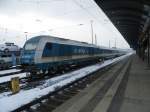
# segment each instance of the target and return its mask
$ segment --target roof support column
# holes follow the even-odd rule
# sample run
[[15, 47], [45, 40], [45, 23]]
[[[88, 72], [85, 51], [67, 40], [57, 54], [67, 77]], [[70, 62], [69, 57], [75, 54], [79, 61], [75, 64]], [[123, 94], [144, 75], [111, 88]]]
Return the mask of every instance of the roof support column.
[[148, 34], [148, 66], [150, 66], [150, 29], [149, 27]]

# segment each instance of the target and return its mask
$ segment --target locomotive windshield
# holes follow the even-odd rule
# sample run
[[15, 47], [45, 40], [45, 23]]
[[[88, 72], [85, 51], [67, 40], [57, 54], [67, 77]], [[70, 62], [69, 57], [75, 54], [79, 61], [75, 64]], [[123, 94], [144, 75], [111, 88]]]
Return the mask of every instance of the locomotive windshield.
[[27, 41], [24, 47], [25, 50], [35, 50], [40, 39], [40, 36], [32, 38], [31, 39]]
[[32, 43], [27, 43], [24, 48], [26, 49], [24, 50], [35, 50], [37, 45], [38, 44]]

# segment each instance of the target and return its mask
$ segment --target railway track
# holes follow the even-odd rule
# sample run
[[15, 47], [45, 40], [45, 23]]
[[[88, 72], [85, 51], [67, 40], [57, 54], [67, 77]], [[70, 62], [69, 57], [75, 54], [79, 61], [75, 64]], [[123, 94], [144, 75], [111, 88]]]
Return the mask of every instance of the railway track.
[[[4, 92], [10, 92], [10, 82], [11, 78], [9, 78], [9, 80], [6, 78], [10, 76], [15, 77], [20, 77], [20, 83], [21, 87], [20, 85], [21, 90], [26, 90], [31, 89], [43, 84], [44, 81], [51, 78], [58, 76], [60, 76], [66, 73], [72, 72], [79, 69], [83, 68], [87, 66], [90, 66], [88, 65], [84, 65], [84, 64], [81, 66], [76, 66], [73, 68], [72, 68], [58, 72], [53, 73], [44, 75], [43, 77], [37, 77], [31, 78], [26, 75], [25, 77], [25, 75], [26, 73], [22, 71], [24, 70], [20, 71], [14, 72], [1, 75], [0, 78], [0, 93], [1, 95]], [[99, 62], [99, 64], [101, 63], [103, 62]], [[1, 81], [1, 80], [5, 80], [3, 81]], [[7, 79], [8, 81], [6, 81]]]
[[[44, 95], [40, 95], [40, 97], [36, 98], [38, 96], [35, 96], [35, 99], [33, 98], [30, 99], [30, 102], [26, 103], [23, 103], [21, 107], [20, 106], [12, 110], [16, 111], [20, 111], [34, 110], [33, 108], [35, 108], [38, 104], [38, 108], [40, 103], [41, 105], [44, 101], [45, 102], [51, 98], [53, 99], [56, 96], [54, 95], [60, 96], [58, 95], [63, 95], [67, 97], [64, 93], [72, 95], [72, 96], [68, 97], [65, 101], [75, 95], [75, 93], [77, 93], [81, 90], [86, 87], [90, 84], [96, 79], [102, 75], [97, 75], [96, 76], [97, 72], [91, 73], [90, 72], [89, 70], [93, 71], [92, 70], [92, 68], [88, 68], [87, 66], [88, 70], [88, 71], [82, 74], [89, 74], [89, 76], [83, 76], [80, 78], [76, 78], [75, 80], [68, 82], [68, 84], [61, 86], [62, 87], [56, 86], [52, 92], [49, 92]], [[59, 84], [62, 81], [68, 78], [68, 79], [72, 77], [70, 77], [71, 72], [73, 76], [77, 76], [75, 75], [79, 73], [75, 71], [79, 71], [79, 70], [73, 69], [74, 72], [70, 71], [65, 74], [67, 74], [70, 76], [64, 75], [60, 76], [60, 73], [58, 77], [47, 77], [47, 76], [42, 79], [31, 80], [21, 82], [20, 87], [21, 85], [21, 95], [24, 90], [26, 94], [26, 90], [28, 91], [32, 91], [33, 89], [37, 87], [38, 89], [41, 85], [42, 86], [44, 87], [40, 88], [42, 89], [41, 93], [46, 87], [46, 89], [49, 88], [48, 86], [51, 86]], [[127, 56], [123, 56], [113, 60], [108, 60], [108, 62], [102, 64], [102, 65], [99, 64], [97, 65], [102, 67], [100, 68], [98, 66], [98, 69], [101, 69], [98, 73], [102, 74], [106, 72], [107, 70], [115, 65], [117, 64], [115, 63], [121, 63], [117, 61], [123, 60], [122, 59]], [[7, 102], [11, 102], [8, 100], [12, 100], [11, 97], [12, 95], [13, 99], [19, 94], [13, 95], [9, 92], [9, 89], [6, 89], [3, 91], [0, 91], [0, 103], [1, 105], [1, 101], [5, 101], [5, 95], [7, 100], [7, 96], [9, 97]], [[46, 86], [43, 85], [44, 83], [48, 81], [48, 80], [52, 80], [50, 85]], [[4, 86], [7, 88], [8, 88], [8, 86]], [[82, 71], [82, 70], [80, 71], [81, 73]], [[95, 64], [94, 66], [96, 67]], [[24, 79], [26, 80], [26, 78]], [[20, 95], [19, 97], [21, 97]], [[14, 108], [13, 106], [12, 108]], [[59, 80], [60, 79], [62, 80]], [[74, 88], [75, 87], [77, 88]], [[4, 92], [4, 95], [3, 93]]]
[[[111, 76], [108, 76], [103, 74], [107, 72], [106, 71], [110, 72], [115, 66], [108, 66], [87, 76], [84, 77], [73, 82], [68, 84], [69, 85], [64, 86], [61, 88], [56, 88], [56, 90], [47, 95], [41, 97], [29, 103], [24, 105], [24, 106], [17, 108], [19, 109], [14, 110], [14, 112], [18, 111], [33, 112], [45, 112], [49, 111], [49, 112], [55, 109], [60, 105], [66, 101], [67, 100], [71, 98], [75, 95], [81, 91], [97, 79], [100, 78], [102, 78], [102, 80], [107, 80], [103, 87], [102, 86], [103, 95], [105, 95], [105, 94], [114, 81], [121, 71], [125, 66], [126, 61], [123, 61], [123, 64], [119, 62], [117, 65], [117, 69], [116, 72], [115, 70]], [[111, 69], [109, 68], [111, 67]]]
[[[85, 65], [83, 66], [79, 66], [78, 68], [78, 66], [74, 68], [70, 69], [66, 70], [68, 71], [63, 71], [63, 72], [62, 74], [54, 73], [52, 75], [48, 75], [48, 74], [43, 77], [38, 77], [31, 79], [29, 77], [25, 77], [24, 74], [26, 73], [23, 73], [23, 77], [19, 79], [20, 81], [20, 89], [23, 90], [27, 90], [31, 89], [36, 88], [36, 87], [41, 85], [44, 84], [45, 81], [54, 77], [60, 76], [67, 73], [75, 71], [79, 69], [81, 69], [89, 65]], [[0, 81], [0, 95], [3, 94], [3, 96], [8, 95], [12, 95], [10, 88], [10, 82], [11, 78], [10, 80], [2, 82], [2, 81]], [[8, 76], [5, 77], [0, 77], [0, 80], [2, 79], [1, 78], [5, 78], [4, 79]], [[20, 77], [22, 75], [20, 73], [20, 76], [18, 75], [16, 76]], [[5, 93], [7, 94], [4, 94]]]

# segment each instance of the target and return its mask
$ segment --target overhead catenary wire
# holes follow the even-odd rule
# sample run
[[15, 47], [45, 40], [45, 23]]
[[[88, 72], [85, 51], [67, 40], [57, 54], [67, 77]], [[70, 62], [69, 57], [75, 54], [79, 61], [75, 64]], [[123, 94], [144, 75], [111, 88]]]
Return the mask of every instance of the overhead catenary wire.
[[82, 5], [78, 2], [76, 1], [78, 0], [71, 0], [82, 9], [85, 10], [86, 13], [97, 21], [100, 22], [98, 23], [102, 25], [102, 22], [98, 19], [96, 19], [98, 18], [86, 9], [89, 9], [82, 6], [84, 5]]
[[[105, 26], [104, 24], [106, 23], [102, 23], [107, 20], [105, 19], [104, 20], [102, 19], [102, 21], [99, 20], [99, 19], [97, 19], [97, 17], [92, 13], [90, 11], [88, 11], [88, 9], [86, 8], [83, 5], [81, 5], [81, 3], [79, 3], [77, 0], [72, 0], [75, 4], [78, 5], [80, 8], [83, 9], [88, 15], [97, 21], [101, 25]], [[93, 34], [91, 34], [92, 35], [92, 44], [93, 44], [94, 40], [93, 40]], [[111, 30], [108, 28], [107, 29], [110, 30], [111, 33]], [[91, 31], [93, 33], [93, 31]], [[95, 7], [97, 7], [95, 6]], [[91, 20], [90, 20], [91, 21]], [[92, 29], [93, 30], [93, 29]], [[96, 39], [96, 38], [95, 38]], [[96, 41], [96, 40], [95, 40]]]

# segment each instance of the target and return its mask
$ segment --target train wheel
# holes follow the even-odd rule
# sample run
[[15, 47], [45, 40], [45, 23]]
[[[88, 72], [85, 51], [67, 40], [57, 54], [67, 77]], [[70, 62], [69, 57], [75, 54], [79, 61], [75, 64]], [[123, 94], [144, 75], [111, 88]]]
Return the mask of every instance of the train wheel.
[[48, 70], [43, 70], [43, 75], [47, 75], [48, 74]]
[[53, 68], [48, 69], [48, 75], [54, 75], [56, 73], [56, 69], [52, 67]]
[[27, 77], [31, 77], [31, 73], [27, 72], [26, 75]]
[[43, 70], [40, 70], [40, 74], [43, 74]]
[[47, 70], [46, 69], [45, 74], [48, 74], [50, 72]]

